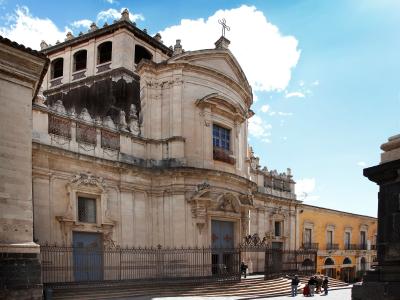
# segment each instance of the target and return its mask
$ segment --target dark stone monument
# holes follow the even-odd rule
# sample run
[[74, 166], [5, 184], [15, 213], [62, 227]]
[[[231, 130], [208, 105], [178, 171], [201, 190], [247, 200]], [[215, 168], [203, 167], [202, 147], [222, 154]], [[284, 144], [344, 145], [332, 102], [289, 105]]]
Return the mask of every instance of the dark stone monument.
[[400, 134], [392, 137], [380, 147], [383, 151], [380, 164], [376, 166], [364, 169], [364, 175], [370, 180], [378, 184], [380, 188], [378, 195], [378, 230], [377, 245], [378, 265], [375, 270], [367, 272], [361, 285], [354, 285], [352, 292], [352, 300], [399, 300], [400, 298]]

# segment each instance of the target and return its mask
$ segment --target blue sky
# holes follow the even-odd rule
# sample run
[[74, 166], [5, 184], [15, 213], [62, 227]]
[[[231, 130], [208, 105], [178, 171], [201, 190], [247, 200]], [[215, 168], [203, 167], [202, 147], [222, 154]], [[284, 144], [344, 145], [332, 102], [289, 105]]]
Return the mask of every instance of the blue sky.
[[299, 199], [310, 204], [367, 215], [376, 216], [377, 202], [377, 186], [362, 176], [362, 168], [378, 164], [380, 153], [379, 146], [390, 136], [400, 132], [400, 0], [366, 0], [356, 1], [346, 0], [324, 1], [315, 0], [223, 1], [115, 1], [107, 0], [73, 1], [20, 1], [0, 0], [0, 34], [37, 49], [41, 39], [54, 44], [56, 39], [64, 39], [66, 31], [85, 31], [90, 21], [96, 21], [101, 25], [106, 21], [110, 23], [126, 6], [140, 28], [147, 28], [150, 33], [161, 32], [165, 43], [169, 46], [176, 39], [181, 38], [184, 49], [191, 50], [200, 47], [212, 47], [221, 32], [216, 20], [223, 15], [232, 29], [226, 35], [231, 41], [230, 48], [243, 67], [253, 87], [256, 101], [253, 106], [256, 116], [250, 123], [250, 141], [263, 166], [283, 172], [290, 167], [298, 184]]

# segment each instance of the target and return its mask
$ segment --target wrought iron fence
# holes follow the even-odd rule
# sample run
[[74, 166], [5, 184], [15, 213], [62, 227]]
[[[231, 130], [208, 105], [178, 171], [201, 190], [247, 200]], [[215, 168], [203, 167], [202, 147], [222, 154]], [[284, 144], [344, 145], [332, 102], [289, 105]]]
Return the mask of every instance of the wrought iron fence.
[[292, 250], [270, 249], [266, 249], [265, 254], [265, 277], [266, 279], [289, 274], [295, 274], [308, 275], [316, 273], [317, 255], [317, 250]]
[[149, 280], [158, 280], [162, 281], [178, 279], [200, 283], [207, 281], [233, 281], [240, 280], [240, 270], [241, 254], [240, 249], [190, 248], [118, 248], [120, 247], [99, 250], [91, 248], [53, 246], [43, 245], [41, 249], [41, 255], [43, 283], [49, 286], [76, 283], [126, 281]]

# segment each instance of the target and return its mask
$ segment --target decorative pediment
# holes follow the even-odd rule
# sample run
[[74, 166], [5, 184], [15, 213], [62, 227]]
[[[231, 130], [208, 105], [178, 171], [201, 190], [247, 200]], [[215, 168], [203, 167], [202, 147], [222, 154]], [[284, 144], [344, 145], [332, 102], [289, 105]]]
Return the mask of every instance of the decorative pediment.
[[184, 53], [175, 56], [168, 60], [168, 63], [173, 63], [186, 62], [192, 65], [198, 66], [209, 69], [222, 74], [232, 79], [241, 85], [245, 89], [247, 93], [251, 94], [252, 92], [251, 87], [240, 65], [236, 59], [230, 51], [226, 49], [206, 49], [202, 50], [182, 52]]
[[211, 110], [215, 112], [228, 117], [228, 118], [236, 120], [241, 123], [249, 117], [249, 115], [240, 105], [236, 103], [232, 100], [218, 93], [211, 93], [201, 98], [196, 100], [195, 104], [200, 108], [207, 107], [211, 107]]

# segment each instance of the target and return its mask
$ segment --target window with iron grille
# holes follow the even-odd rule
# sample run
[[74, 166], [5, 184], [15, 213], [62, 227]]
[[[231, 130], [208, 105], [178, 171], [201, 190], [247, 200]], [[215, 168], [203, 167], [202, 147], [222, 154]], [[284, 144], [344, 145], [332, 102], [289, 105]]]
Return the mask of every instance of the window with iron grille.
[[96, 199], [89, 198], [83, 197], [78, 197], [78, 219], [80, 222], [91, 223], [96, 223]]
[[282, 234], [282, 222], [280, 221], [276, 221], [275, 224], [275, 235], [276, 237], [280, 237]]
[[219, 126], [215, 124], [213, 124], [213, 146], [219, 148], [229, 151], [230, 149], [230, 130]]

